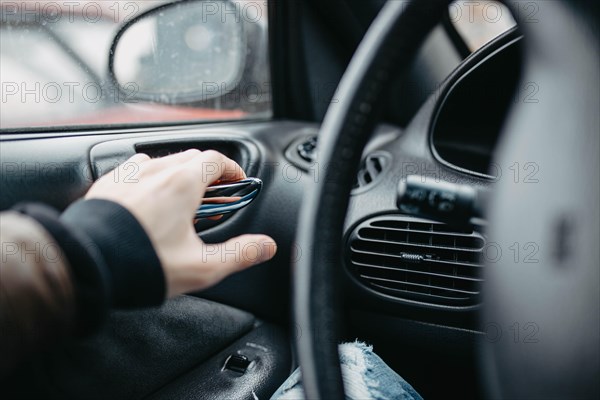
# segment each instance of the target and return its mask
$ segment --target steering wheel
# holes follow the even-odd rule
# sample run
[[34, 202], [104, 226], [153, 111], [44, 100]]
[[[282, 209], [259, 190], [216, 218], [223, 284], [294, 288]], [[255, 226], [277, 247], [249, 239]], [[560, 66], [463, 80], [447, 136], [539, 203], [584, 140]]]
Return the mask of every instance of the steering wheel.
[[[524, 20], [524, 12], [513, 7], [512, 11], [525, 36], [522, 82], [536, 82], [540, 90], [537, 104], [515, 103], [507, 118], [496, 162], [506, 168], [516, 162], [534, 162], [539, 170], [539, 181], [529, 185], [515, 183], [511, 176], [498, 179], [487, 213], [490, 237], [500, 244], [537, 245], [539, 264], [527, 264], [508, 255], [486, 269], [482, 318], [507, 328], [516, 323], [534, 322], [539, 330], [539, 342], [529, 345], [503, 340], [487, 345], [482, 351], [490, 397], [536, 397], [543, 398], [586, 397], [598, 392], [599, 350], [599, 248], [596, 242], [599, 236], [599, 139], [598, 14], [598, 2], [570, 1], [528, 2], [540, 10], [535, 23]], [[344, 399], [337, 344], [340, 315], [340, 290], [337, 285], [342, 249], [343, 227], [353, 181], [365, 146], [377, 122], [377, 112], [393, 77], [409, 66], [422, 42], [448, 9], [449, 0], [388, 1], [365, 36], [334, 95], [340, 101], [330, 106], [319, 134], [319, 179], [313, 191], [306, 194], [296, 241], [304, 253], [295, 264], [294, 283], [294, 317], [300, 331], [296, 343], [306, 397], [312, 399]]]

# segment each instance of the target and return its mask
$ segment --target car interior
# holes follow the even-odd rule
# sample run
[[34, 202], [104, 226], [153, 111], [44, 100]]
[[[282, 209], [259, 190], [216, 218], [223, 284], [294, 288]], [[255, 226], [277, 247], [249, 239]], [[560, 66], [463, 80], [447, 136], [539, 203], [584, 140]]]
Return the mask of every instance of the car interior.
[[300, 366], [307, 398], [344, 398], [337, 343], [363, 341], [425, 398], [592, 399], [600, 398], [600, 188], [600, 125], [599, 6], [595, 1], [532, 1], [266, 0], [187, 0], [179, 1], [81, 2], [70, 8], [59, 2], [40, 2], [36, 7], [1, 1], [2, 108], [0, 126], [1, 186], [0, 211], [22, 202], [42, 202], [62, 211], [85, 194], [93, 182], [138, 152], [157, 158], [191, 149], [217, 150], [242, 165], [250, 181], [219, 189], [242, 200], [198, 211], [195, 227], [205, 243], [217, 243], [245, 233], [263, 233], [275, 238], [279, 249], [273, 260], [232, 276], [210, 289], [173, 299], [158, 308], [114, 311], [100, 332], [78, 342], [61, 344], [27, 361], [5, 384], [15, 398], [160, 399], [269, 399], [290, 374]]

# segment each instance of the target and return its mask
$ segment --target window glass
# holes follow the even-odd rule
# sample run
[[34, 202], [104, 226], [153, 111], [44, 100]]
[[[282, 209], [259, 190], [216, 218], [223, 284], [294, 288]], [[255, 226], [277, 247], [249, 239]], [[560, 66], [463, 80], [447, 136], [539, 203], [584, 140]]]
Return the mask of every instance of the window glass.
[[516, 23], [508, 8], [498, 1], [461, 1], [454, 1], [449, 8], [450, 20], [460, 35], [471, 52], [474, 52], [493, 39], [516, 25]]
[[265, 118], [271, 117], [271, 100], [267, 36], [267, 9], [265, 0], [163, 1], [8, 1], [0, 0], [0, 70], [1, 92], [0, 129], [6, 130], [57, 127], [111, 126]]

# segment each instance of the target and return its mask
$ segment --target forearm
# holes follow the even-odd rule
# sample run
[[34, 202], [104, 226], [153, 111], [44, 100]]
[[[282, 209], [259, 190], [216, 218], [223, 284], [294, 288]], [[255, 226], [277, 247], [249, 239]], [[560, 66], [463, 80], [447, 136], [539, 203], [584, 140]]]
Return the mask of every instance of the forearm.
[[111, 307], [124, 308], [159, 305], [165, 297], [164, 277], [159, 260], [146, 233], [134, 217], [124, 208], [113, 202], [97, 200], [74, 203], [62, 216], [46, 206], [31, 204], [19, 206], [11, 212], [2, 214], [2, 243], [1, 306], [2, 353], [1, 370], [3, 374], [29, 353], [66, 338], [83, 336], [93, 332], [102, 322]]
[[0, 341], [1, 355], [0, 371], [3, 376], [22, 358], [47, 343], [72, 335], [75, 328], [74, 324], [76, 311], [75, 292], [69, 266], [56, 242], [39, 223], [32, 219], [15, 212], [0, 214], [0, 234], [2, 245], [2, 253], [0, 283], [0, 329], [3, 337]]

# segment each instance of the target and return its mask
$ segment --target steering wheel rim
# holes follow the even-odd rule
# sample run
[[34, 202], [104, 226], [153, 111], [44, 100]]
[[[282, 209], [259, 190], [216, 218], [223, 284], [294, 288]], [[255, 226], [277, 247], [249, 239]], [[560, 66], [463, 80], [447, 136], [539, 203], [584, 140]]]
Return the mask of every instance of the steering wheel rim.
[[407, 68], [427, 35], [440, 20], [449, 3], [448, 0], [431, 0], [412, 2], [390, 1], [384, 7], [365, 36], [342, 79], [335, 96], [339, 101], [329, 108], [319, 135], [319, 178], [312, 192], [306, 194], [296, 241], [303, 254], [295, 264], [294, 313], [299, 332], [296, 339], [296, 343], [306, 397], [312, 399], [343, 399], [344, 395], [337, 345], [339, 317], [336, 313], [340, 300], [337, 286], [336, 271], [340, 261], [342, 231], [351, 189], [364, 148], [377, 121], [376, 114], [385, 90], [388, 77], [393, 76], [393, 70]]
[[[337, 344], [340, 315], [339, 311], [340, 299], [337, 280], [342, 251], [343, 227], [352, 186], [364, 148], [376, 124], [376, 112], [388, 86], [387, 81], [399, 71], [407, 68], [427, 35], [447, 11], [450, 0], [404, 1], [392, 1], [387, 2], [365, 36], [342, 79], [335, 96], [339, 101], [330, 106], [319, 135], [319, 177], [313, 190], [306, 194], [297, 235], [297, 243], [302, 252], [294, 267], [294, 315], [297, 328], [296, 345], [306, 397], [312, 399], [344, 399], [344, 393]], [[531, 50], [525, 37], [525, 53]], [[542, 24], [529, 29], [545, 29]], [[597, 252], [589, 259], [598, 261]], [[513, 13], [519, 21], [519, 13]]]

